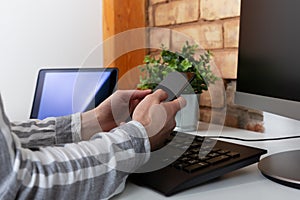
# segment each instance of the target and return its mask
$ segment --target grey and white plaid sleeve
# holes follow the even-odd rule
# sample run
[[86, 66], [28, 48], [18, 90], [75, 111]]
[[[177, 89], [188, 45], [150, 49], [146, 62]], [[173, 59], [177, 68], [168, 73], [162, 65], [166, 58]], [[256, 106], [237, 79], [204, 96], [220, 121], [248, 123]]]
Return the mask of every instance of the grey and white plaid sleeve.
[[[28, 122], [23, 131], [21, 124], [14, 124], [10, 123], [4, 112], [2, 102], [0, 97], [0, 161], [1, 165], [0, 172], [0, 199], [76, 199], [107, 199], [122, 191], [128, 174], [145, 163], [149, 159], [150, 145], [146, 132], [143, 126], [137, 122], [130, 122], [113, 130], [108, 133], [98, 133], [89, 141], [82, 141], [74, 144], [74, 132], [78, 131], [78, 124], [74, 127], [72, 124], [80, 123], [80, 118], [75, 119], [71, 118], [54, 119], [38, 124], [35, 122]], [[30, 144], [32, 138], [35, 141], [46, 141], [39, 150], [33, 151], [24, 147], [26, 143]], [[46, 138], [39, 138], [43, 134], [31, 130], [39, 130], [41, 127]], [[64, 147], [58, 147], [48, 146], [48, 145], [64, 143]], [[65, 137], [63, 133], [67, 134]]]

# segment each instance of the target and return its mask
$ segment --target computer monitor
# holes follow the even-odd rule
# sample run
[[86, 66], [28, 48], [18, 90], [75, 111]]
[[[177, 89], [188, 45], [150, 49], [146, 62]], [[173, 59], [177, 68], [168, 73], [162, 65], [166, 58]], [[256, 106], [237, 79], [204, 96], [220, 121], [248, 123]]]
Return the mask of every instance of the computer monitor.
[[[246, 106], [278, 114], [298, 120], [300, 120], [300, 27], [299, 19], [300, 17], [300, 1], [290, 0], [246, 0], [241, 3], [240, 29], [237, 88], [235, 96], [235, 103]], [[300, 188], [300, 150], [296, 150], [272, 155], [261, 160], [258, 165], [263, 175], [279, 183], [296, 188]]]
[[91, 109], [95, 107], [112, 94], [116, 87], [118, 72], [117, 68], [57, 68], [55, 69], [41, 69], [38, 74], [36, 87], [30, 118], [45, 119], [43, 118], [52, 117], [63, 116], [79, 112], [83, 112]]

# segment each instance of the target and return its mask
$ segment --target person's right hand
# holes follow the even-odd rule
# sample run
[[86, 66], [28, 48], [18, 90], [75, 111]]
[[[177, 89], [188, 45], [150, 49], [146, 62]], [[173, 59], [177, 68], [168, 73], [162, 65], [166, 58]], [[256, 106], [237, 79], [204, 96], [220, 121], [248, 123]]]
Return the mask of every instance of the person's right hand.
[[175, 118], [176, 113], [182, 108], [186, 105], [186, 101], [181, 97], [178, 98], [170, 102], [163, 102], [167, 97], [167, 93], [160, 89], [145, 97], [138, 105], [135, 109], [133, 113], [132, 119], [141, 123], [145, 128], [147, 132], [150, 142], [152, 151], [162, 147], [167, 138], [169, 137], [171, 132], [172, 132], [176, 125]]

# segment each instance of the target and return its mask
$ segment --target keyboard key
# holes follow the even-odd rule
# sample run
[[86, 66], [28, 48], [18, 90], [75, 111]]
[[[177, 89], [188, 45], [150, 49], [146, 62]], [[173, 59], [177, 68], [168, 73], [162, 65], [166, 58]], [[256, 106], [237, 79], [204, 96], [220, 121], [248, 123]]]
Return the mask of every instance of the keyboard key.
[[199, 159], [199, 154], [190, 154], [189, 157], [193, 159]]
[[192, 154], [192, 152], [191, 152], [187, 150], [188, 151], [186, 151], [183, 153], [183, 157], [186, 157]]
[[189, 151], [194, 154], [198, 154], [199, 153], [199, 149], [193, 149]]
[[173, 163], [175, 164], [171, 165], [177, 169], [182, 170], [186, 167], [190, 165], [186, 163], [176, 162], [178, 163]]
[[199, 156], [198, 152], [197, 154], [192, 154], [188, 155], [189, 158], [194, 159], [200, 161], [204, 161], [208, 159], [210, 159], [210, 157], [204, 157], [206, 156], [203, 157]]
[[236, 152], [230, 152], [225, 155], [227, 155], [233, 158], [239, 157], [240, 155], [240, 153]]
[[190, 158], [188, 157], [184, 157], [180, 158], [181, 163], [182, 162], [186, 162], [190, 160]]
[[198, 163], [198, 161], [194, 159], [187, 161], [187, 163], [191, 165]]
[[198, 160], [201, 161], [205, 161], [212, 158], [206, 156], [204, 157], [199, 157]]
[[213, 158], [219, 156], [221, 154], [215, 153], [210, 153], [206, 156]]
[[213, 152], [217, 152], [221, 150], [222, 149], [217, 148], [213, 148], [212, 151]]
[[210, 163], [211, 164], [216, 164], [220, 162], [225, 161], [229, 159], [230, 159], [230, 157], [225, 155], [222, 155], [208, 160], [206, 162]]
[[190, 146], [190, 148], [200, 148], [201, 146], [201, 144], [197, 143], [192, 143]]
[[196, 164], [185, 167], [184, 170], [190, 173], [191, 173], [195, 171], [199, 170], [205, 167], [209, 166], [209, 165], [208, 163], [200, 162], [198, 163], [196, 163]]
[[211, 152], [207, 151], [200, 151], [198, 154], [200, 159], [201, 158], [207, 157], [207, 155]]
[[223, 149], [221, 150], [219, 150], [218, 153], [223, 154], [229, 153], [231, 151]]

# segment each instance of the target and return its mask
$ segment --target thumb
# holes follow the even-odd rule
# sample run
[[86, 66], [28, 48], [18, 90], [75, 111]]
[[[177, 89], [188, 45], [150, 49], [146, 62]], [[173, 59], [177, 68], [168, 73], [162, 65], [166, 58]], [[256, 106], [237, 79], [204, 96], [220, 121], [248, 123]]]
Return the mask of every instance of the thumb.
[[185, 99], [182, 97], [180, 97], [172, 101], [168, 102], [165, 103], [165, 105], [169, 107], [173, 112], [175, 114], [181, 109], [185, 107], [187, 103]]
[[179, 110], [185, 107], [187, 103], [185, 99], [182, 97], [180, 97], [178, 98], [174, 100], [173, 99], [173, 103], [179, 105]]

